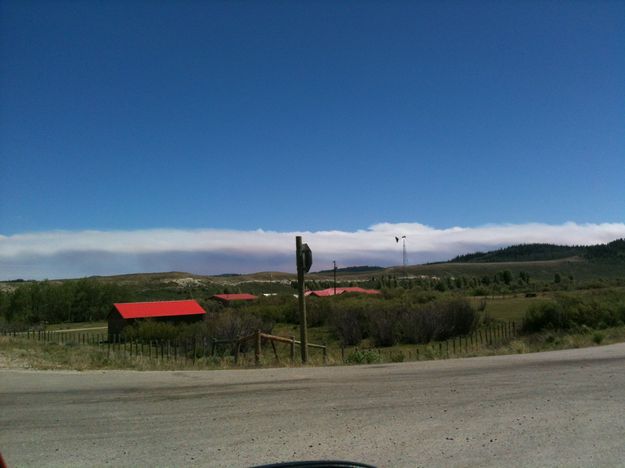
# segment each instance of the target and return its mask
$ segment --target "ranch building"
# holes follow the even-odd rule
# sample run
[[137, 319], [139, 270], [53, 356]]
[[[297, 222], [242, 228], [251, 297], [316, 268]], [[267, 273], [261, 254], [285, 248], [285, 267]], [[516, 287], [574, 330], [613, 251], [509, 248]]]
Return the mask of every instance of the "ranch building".
[[309, 291], [305, 291], [305, 296], [321, 297], [325, 297], [347, 293], [350, 293], [374, 295], [381, 294], [380, 290], [369, 289], [365, 289], [358, 287], [341, 287], [337, 288], [328, 288], [323, 290]]
[[173, 323], [188, 323], [202, 320], [206, 313], [197, 301], [193, 300], [180, 300], [176, 301], [143, 302], [129, 303], [114, 303], [111, 311], [108, 316], [108, 335], [117, 335], [121, 333], [125, 327], [131, 325], [137, 321], [146, 320], [152, 320]]
[[252, 301], [258, 299], [258, 297], [254, 295], [245, 293], [240, 293], [236, 294], [218, 294], [211, 297], [211, 299], [218, 301], [225, 305], [229, 305], [233, 303], [240, 302]]

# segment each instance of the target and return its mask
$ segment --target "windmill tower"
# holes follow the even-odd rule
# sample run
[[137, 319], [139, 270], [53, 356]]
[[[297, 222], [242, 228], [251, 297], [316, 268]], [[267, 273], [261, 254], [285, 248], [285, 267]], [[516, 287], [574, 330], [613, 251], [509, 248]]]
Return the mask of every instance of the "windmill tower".
[[[405, 277], [407, 276], [406, 271], [407, 258], [406, 247], [406, 237], [404, 234], [402, 237], [401, 235], [402, 243], [402, 261], [404, 276]], [[399, 243], [400, 238], [396, 236], [395, 235], [396, 243]]]

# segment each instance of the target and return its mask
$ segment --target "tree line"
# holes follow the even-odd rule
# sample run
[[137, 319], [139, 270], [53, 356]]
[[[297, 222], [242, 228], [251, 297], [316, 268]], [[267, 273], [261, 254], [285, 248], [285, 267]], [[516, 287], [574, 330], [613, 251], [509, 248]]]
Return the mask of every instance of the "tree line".
[[19, 286], [12, 291], [0, 291], [0, 315], [6, 322], [23, 324], [95, 321], [106, 319], [113, 303], [127, 301], [132, 295], [129, 288], [112, 282], [103, 282], [93, 279], [86, 278], [58, 283], [48, 281], [28, 282]]

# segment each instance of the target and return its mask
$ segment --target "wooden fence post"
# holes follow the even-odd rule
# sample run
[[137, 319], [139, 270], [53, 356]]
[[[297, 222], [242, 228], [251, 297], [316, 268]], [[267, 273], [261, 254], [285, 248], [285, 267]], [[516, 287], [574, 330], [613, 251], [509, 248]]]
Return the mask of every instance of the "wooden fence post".
[[280, 363], [279, 356], [277, 352], [277, 351], [274, 340], [270, 339], [270, 341], [274, 354], [275, 358], [277, 363]]
[[295, 337], [293, 336], [291, 336], [290, 351], [290, 358], [292, 363], [294, 363], [295, 359]]
[[261, 355], [261, 331], [259, 330], [258, 329], [255, 335], [255, 363], [258, 367], [260, 365]]

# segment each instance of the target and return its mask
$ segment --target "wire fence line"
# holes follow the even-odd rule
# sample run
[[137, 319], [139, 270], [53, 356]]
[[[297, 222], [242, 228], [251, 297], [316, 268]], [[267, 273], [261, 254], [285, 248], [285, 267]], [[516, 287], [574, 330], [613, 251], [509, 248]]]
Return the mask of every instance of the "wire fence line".
[[[129, 339], [120, 334], [70, 332], [51, 330], [34, 330], [20, 331], [0, 329], [0, 335], [17, 339], [62, 345], [77, 346], [87, 346], [104, 351], [111, 357], [138, 358], [161, 361], [184, 361], [193, 363], [198, 360], [219, 359], [226, 360], [229, 365], [245, 367], [252, 365], [296, 363], [296, 348], [302, 344], [293, 337], [284, 337], [266, 334], [259, 330], [251, 335], [231, 340], [205, 336], [198, 336], [181, 339], [155, 340]], [[444, 359], [475, 354], [485, 349], [506, 345], [519, 336], [519, 331], [515, 321], [493, 324], [479, 329], [469, 334], [439, 341], [388, 348], [378, 347], [346, 346], [339, 345], [334, 347], [309, 343], [310, 348], [319, 350], [320, 355], [312, 361], [326, 364], [372, 362], [392, 362], [434, 359]], [[263, 346], [268, 351], [267, 345], [271, 346], [270, 352], [262, 353]]]

